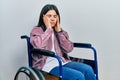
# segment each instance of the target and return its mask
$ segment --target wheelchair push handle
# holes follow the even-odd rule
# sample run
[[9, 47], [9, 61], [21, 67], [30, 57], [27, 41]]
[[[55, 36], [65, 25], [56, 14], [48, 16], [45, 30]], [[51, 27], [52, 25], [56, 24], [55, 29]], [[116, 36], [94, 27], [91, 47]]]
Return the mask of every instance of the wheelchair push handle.
[[22, 34], [21, 39], [24, 39], [27, 38], [25, 39], [30, 38], [26, 35], [23, 35]]
[[75, 41], [74, 46], [74, 47], [78, 47], [85, 48], [89, 48], [93, 46], [89, 43], [76, 43]]

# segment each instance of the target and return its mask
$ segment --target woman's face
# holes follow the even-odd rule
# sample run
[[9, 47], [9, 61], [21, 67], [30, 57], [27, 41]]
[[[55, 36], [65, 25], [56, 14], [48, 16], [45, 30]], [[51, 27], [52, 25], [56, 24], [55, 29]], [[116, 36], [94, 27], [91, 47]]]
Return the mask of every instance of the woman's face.
[[43, 16], [43, 20], [46, 26], [48, 26], [48, 25], [52, 27], [56, 27], [55, 26], [58, 20], [58, 16], [55, 11], [56, 10], [50, 10], [44, 15]]

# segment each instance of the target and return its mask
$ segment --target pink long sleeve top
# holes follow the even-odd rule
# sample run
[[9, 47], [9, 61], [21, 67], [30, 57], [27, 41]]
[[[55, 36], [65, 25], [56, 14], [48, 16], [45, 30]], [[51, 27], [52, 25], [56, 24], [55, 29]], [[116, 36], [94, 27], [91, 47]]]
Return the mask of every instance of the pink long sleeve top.
[[[30, 35], [30, 42], [34, 48], [49, 50], [53, 49], [52, 48], [52, 44], [53, 46], [52, 41], [52, 35], [53, 29], [51, 28], [49, 28], [44, 31], [43, 31], [41, 27], [34, 27], [31, 32]], [[55, 53], [60, 56], [63, 62], [67, 62], [65, 61], [69, 60], [69, 57], [67, 53], [71, 52], [73, 49], [73, 44], [69, 39], [69, 37], [66, 31], [62, 30], [61, 32], [53, 32], [55, 33], [54, 36], [54, 45]], [[33, 53], [32, 52], [33, 63], [33, 67], [37, 67], [38, 69], [42, 69], [46, 62], [47, 56], [43, 56], [39, 54]], [[58, 41], [59, 38], [59, 43]]]

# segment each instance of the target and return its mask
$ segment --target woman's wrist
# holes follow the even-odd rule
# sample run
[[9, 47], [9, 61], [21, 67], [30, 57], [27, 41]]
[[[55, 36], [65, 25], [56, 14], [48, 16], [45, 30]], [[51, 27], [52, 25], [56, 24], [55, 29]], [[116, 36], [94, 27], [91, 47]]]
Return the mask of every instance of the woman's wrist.
[[58, 32], [58, 33], [63, 32], [61, 28]]
[[61, 30], [60, 26], [56, 26], [58, 27], [55, 27], [56, 32], [60, 32]]
[[57, 29], [56, 32], [61, 32], [62, 30], [61, 29]]

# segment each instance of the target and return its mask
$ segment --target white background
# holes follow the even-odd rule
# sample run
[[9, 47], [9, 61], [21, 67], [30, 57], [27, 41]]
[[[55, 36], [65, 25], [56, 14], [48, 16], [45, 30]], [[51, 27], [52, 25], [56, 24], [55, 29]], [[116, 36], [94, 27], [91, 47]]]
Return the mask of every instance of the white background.
[[26, 41], [22, 39], [21, 41], [20, 36], [24, 34], [30, 35], [29, 34], [31, 30], [37, 23], [39, 18], [39, 14], [41, 10], [42, 7], [47, 3], [52, 3], [56, 4], [60, 12], [61, 16], [61, 26], [69, 33], [70, 37], [71, 40], [75, 42], [83, 42], [92, 43], [93, 45], [96, 49], [98, 53], [98, 59], [99, 75], [99, 79], [102, 80], [120, 80], [120, 64], [119, 60], [120, 54], [120, 1], [118, 0], [0, 0], [0, 80], [13, 80], [15, 74], [19, 67], [23, 66], [27, 66], [27, 54]]

